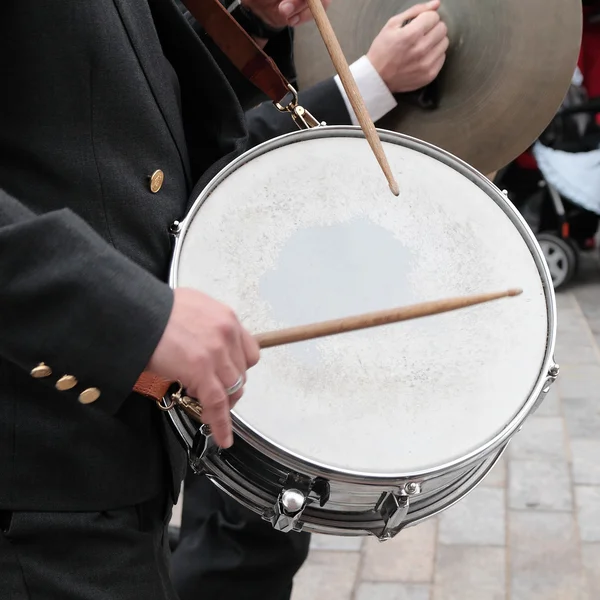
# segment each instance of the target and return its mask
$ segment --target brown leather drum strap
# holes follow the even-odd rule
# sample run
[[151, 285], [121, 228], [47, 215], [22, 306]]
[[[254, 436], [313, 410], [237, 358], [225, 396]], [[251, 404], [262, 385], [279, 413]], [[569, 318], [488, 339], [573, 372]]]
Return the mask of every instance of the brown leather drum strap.
[[134, 392], [157, 401], [161, 401], [167, 395], [169, 388], [175, 383], [159, 377], [150, 372], [144, 371], [138, 379], [133, 389]]
[[222, 5], [218, 0], [182, 0], [189, 11], [215, 43], [240, 72], [275, 103], [281, 102], [289, 92], [289, 83], [271, 58], [259, 48], [252, 38], [237, 22]]

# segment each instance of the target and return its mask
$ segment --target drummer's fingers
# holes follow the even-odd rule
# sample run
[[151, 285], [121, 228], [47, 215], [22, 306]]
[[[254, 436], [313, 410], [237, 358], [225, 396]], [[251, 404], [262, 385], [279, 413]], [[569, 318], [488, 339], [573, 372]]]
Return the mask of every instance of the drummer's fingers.
[[245, 377], [245, 373], [248, 368], [243, 334], [245, 331], [238, 320], [238, 327], [234, 328], [231, 335], [230, 342], [229, 354], [221, 356], [220, 367], [218, 375], [222, 382], [226, 388], [234, 386], [237, 382], [238, 378]]
[[198, 384], [188, 389], [192, 396], [198, 399], [202, 407], [202, 421], [210, 426], [215, 443], [222, 448], [228, 448], [233, 444], [233, 440], [229, 400], [223, 384], [213, 371], [201, 377]]
[[241, 331], [241, 341], [243, 350], [245, 355], [246, 365], [246, 370], [249, 369], [257, 364], [260, 358], [260, 346], [256, 340], [246, 329], [242, 328]]
[[429, 11], [436, 11], [440, 5], [440, 0], [433, 0], [426, 3], [417, 4], [393, 17], [389, 20], [387, 26], [401, 28], [407, 21], [411, 21], [415, 19], [420, 15]]
[[444, 45], [446, 46], [441, 53], [445, 52], [448, 46], [447, 29], [446, 25], [440, 21], [429, 33], [421, 38], [414, 46], [414, 50], [423, 56], [427, 56], [433, 53], [436, 57], [440, 54], [439, 49]]
[[437, 55], [437, 57], [433, 60], [431, 62], [427, 69], [428, 76], [430, 81], [434, 80], [440, 72], [446, 60], [446, 55], [444, 51], [441, 55]]
[[435, 67], [441, 59], [442, 65], [446, 58], [446, 53], [448, 49], [449, 45], [449, 41], [447, 37], [445, 37], [432, 49], [429, 52], [427, 56], [430, 66]]
[[242, 397], [244, 394], [244, 389], [242, 388], [237, 392], [229, 397], [229, 404], [230, 410], [234, 408], [235, 406]]
[[440, 17], [438, 13], [434, 11], [427, 11], [422, 13], [401, 29], [403, 34], [406, 36], [412, 37], [414, 40], [418, 40], [427, 35], [440, 23]]

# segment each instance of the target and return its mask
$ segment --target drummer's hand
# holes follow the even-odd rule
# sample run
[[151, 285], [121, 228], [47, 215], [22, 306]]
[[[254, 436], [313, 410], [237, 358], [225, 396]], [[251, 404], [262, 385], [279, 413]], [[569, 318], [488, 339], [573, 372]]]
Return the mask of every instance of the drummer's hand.
[[179, 288], [174, 291], [174, 303], [168, 323], [148, 366], [150, 371], [166, 379], [180, 381], [190, 396], [200, 401], [203, 410], [202, 421], [210, 425], [215, 441], [219, 446], [226, 448], [233, 444], [230, 410], [243, 394], [243, 389], [231, 396], [227, 396], [226, 389], [235, 385], [240, 376], [245, 376], [246, 371], [257, 363], [259, 358], [259, 346], [253, 337], [244, 329], [231, 309], [206, 295], [194, 290]]
[[[367, 54], [368, 58], [392, 93], [410, 92], [429, 84], [437, 77], [445, 61], [448, 46], [447, 27], [441, 20], [437, 11], [440, 5], [439, 0], [414, 6], [402, 13], [391, 18], [373, 42]], [[403, 27], [403, 22], [414, 19]]]
[[[312, 15], [308, 7], [306, 0], [242, 0], [242, 5], [250, 9], [253, 13], [267, 24], [274, 28], [289, 26], [293, 27], [312, 20]], [[321, 0], [323, 5], [327, 9], [332, 0]]]

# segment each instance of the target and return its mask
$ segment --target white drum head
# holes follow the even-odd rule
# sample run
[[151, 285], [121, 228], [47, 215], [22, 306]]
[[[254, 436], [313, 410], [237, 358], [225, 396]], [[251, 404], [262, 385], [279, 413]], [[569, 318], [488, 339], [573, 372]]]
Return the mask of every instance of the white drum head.
[[246, 327], [254, 333], [454, 296], [523, 287], [524, 295], [438, 316], [262, 351], [260, 364], [250, 371], [245, 396], [235, 409], [238, 417], [265, 438], [304, 459], [334, 469], [378, 475], [405, 474], [441, 466], [480, 449], [510, 424], [538, 383], [547, 348], [548, 314], [542, 278], [522, 234], [493, 199], [457, 169], [465, 169], [457, 160], [452, 167], [409, 147], [404, 138], [383, 145], [401, 189], [400, 198], [392, 196], [364, 138], [342, 137], [339, 132], [328, 137], [300, 139], [245, 162], [227, 176], [188, 218], [173, 275], [174, 285], [200, 289], [233, 307]]

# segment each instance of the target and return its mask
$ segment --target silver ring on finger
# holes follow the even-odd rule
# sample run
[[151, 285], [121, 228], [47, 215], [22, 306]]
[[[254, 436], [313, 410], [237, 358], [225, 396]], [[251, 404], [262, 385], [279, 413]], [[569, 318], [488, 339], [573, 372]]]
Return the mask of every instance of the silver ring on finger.
[[233, 386], [230, 387], [225, 390], [227, 395], [230, 396], [234, 395], [237, 392], [244, 386], [245, 380], [243, 375], [240, 375], [238, 379]]

